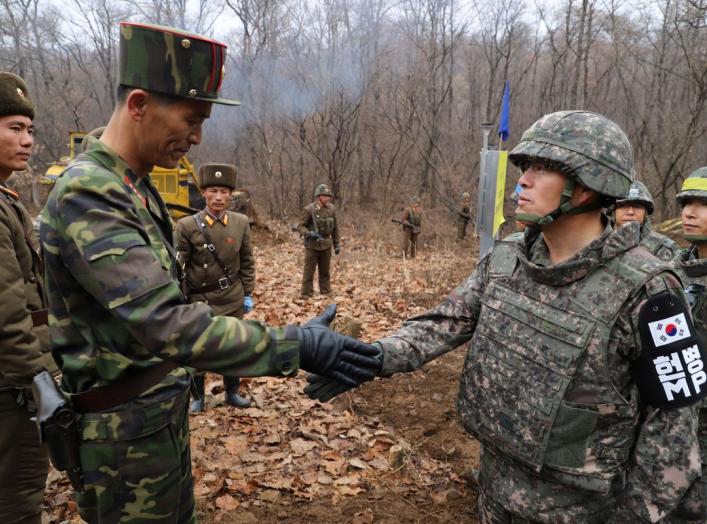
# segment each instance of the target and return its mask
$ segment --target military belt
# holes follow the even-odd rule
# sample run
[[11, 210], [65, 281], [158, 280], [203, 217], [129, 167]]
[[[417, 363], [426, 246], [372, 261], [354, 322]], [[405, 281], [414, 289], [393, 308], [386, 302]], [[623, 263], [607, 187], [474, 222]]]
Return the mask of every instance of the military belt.
[[178, 366], [175, 362], [163, 361], [158, 365], [130, 373], [117, 383], [95, 388], [83, 393], [71, 395], [71, 403], [76, 413], [93, 413], [112, 409], [137, 397], [159, 382], [169, 373]]
[[223, 290], [228, 289], [232, 284], [232, 280], [228, 276], [224, 276], [214, 283], [205, 285], [195, 288], [189, 290], [190, 294], [196, 294], [207, 293], [212, 291]]
[[35, 327], [48, 324], [48, 309], [46, 308], [41, 310], [31, 311], [31, 317], [33, 322], [33, 326]]

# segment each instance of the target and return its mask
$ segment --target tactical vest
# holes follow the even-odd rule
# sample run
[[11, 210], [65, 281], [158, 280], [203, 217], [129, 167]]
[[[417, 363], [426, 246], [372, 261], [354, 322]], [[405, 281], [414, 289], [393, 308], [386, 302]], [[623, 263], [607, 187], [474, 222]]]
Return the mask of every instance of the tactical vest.
[[411, 208], [409, 209], [408, 210], [408, 222], [412, 225], [418, 228], [421, 224], [422, 218], [422, 214], [420, 213], [415, 213]]
[[[461, 377], [457, 408], [465, 428], [485, 445], [537, 472], [547, 467], [558, 481], [585, 489], [607, 493], [612, 490], [612, 481], [627, 468], [631, 450], [636, 438], [639, 418], [638, 391], [625, 399], [615, 390], [607, 364], [607, 353], [611, 331], [626, 301], [661, 270], [658, 262], [645, 262], [651, 267], [636, 267], [621, 261], [630, 257], [635, 248], [598, 266], [583, 278], [563, 286], [552, 286], [531, 279], [513, 243], [501, 242], [493, 249], [489, 263], [489, 281], [481, 300], [482, 308]], [[602, 400], [589, 404], [571, 403], [565, 399], [571, 383], [573, 392], [586, 391], [589, 398]]]
[[332, 234], [334, 227], [334, 212], [328, 205], [321, 208], [317, 209], [316, 205], [312, 204], [310, 210], [313, 222], [314, 230], [326, 238]]

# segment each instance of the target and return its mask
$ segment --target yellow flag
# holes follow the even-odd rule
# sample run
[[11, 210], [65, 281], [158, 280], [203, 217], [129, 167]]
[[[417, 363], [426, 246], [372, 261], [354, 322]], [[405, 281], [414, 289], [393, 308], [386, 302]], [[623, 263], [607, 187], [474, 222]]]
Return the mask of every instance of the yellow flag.
[[496, 187], [494, 209], [494, 216], [492, 233], [494, 238], [498, 232], [501, 225], [505, 222], [504, 213], [504, 206], [505, 186], [508, 155], [508, 151], [499, 151], [496, 180]]

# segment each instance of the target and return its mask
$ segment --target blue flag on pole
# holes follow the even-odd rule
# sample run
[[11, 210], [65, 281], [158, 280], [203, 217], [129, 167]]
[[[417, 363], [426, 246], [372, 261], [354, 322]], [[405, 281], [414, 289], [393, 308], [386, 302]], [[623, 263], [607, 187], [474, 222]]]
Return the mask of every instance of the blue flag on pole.
[[503, 97], [502, 106], [498, 129], [498, 134], [502, 141], [507, 141], [509, 137], [510, 115], [509, 116], [510, 108], [510, 89], [509, 82], [507, 79], [505, 86]]

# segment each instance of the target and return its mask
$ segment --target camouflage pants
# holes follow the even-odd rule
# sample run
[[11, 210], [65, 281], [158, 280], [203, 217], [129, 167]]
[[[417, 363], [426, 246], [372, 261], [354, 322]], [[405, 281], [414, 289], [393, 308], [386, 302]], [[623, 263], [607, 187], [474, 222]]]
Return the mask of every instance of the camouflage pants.
[[[196, 523], [196, 516], [190, 455], [187, 407], [188, 394], [185, 390], [176, 400], [152, 405], [148, 408], [126, 410], [124, 416], [139, 418], [122, 424], [109, 423], [111, 419], [100, 413], [83, 415], [82, 420], [82, 437], [80, 456], [85, 482], [85, 492], [76, 496], [81, 518], [92, 524], [109, 524], [113, 523], [138, 524], [146, 523], [165, 524]], [[141, 429], [140, 431], [124, 430], [123, 425]]]
[[[410, 258], [415, 258], [416, 254], [417, 243], [417, 239], [419, 235], [412, 232], [406, 229], [403, 233], [403, 237], [402, 250], [404, 254]], [[409, 250], [409, 256], [408, 253], [408, 248]]]
[[616, 497], [588, 491], [543, 479], [507, 458], [502, 458], [482, 448], [479, 478], [479, 516], [480, 524], [603, 524], [609, 519], [616, 505]]
[[317, 250], [306, 248], [305, 253], [304, 267], [301, 290], [302, 296], [311, 296], [314, 292], [313, 282], [315, 270], [318, 270], [319, 291], [323, 294], [327, 294], [331, 293], [330, 275], [332, 252], [331, 248], [319, 251]]
[[17, 405], [14, 392], [2, 391], [0, 395], [0, 421], [2, 425], [0, 432], [0, 522], [4, 524], [40, 524], [40, 507], [43, 497], [48, 468], [48, 460], [46, 448], [40, 444], [36, 424], [30, 420], [30, 415], [27, 410]]

